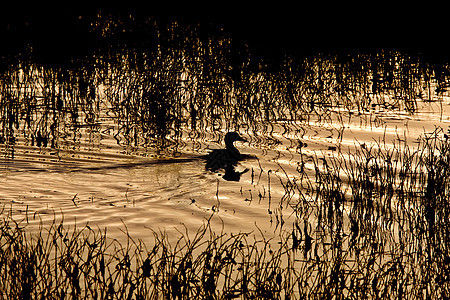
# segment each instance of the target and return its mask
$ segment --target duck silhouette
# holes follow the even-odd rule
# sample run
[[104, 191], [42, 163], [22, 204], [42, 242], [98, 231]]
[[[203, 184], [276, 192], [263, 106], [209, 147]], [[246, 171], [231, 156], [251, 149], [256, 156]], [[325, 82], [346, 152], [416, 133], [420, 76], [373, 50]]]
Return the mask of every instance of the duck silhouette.
[[241, 172], [236, 171], [236, 166], [238, 161], [242, 160], [244, 156], [240, 154], [239, 150], [234, 146], [234, 142], [239, 141], [245, 142], [248, 141], [243, 138], [236, 132], [228, 132], [225, 136], [224, 140], [225, 144], [225, 149], [215, 149], [209, 153], [206, 157], [206, 169], [215, 172], [221, 169], [225, 170], [225, 175], [222, 177], [226, 180], [233, 181], [239, 181], [241, 175], [248, 171], [248, 168]]

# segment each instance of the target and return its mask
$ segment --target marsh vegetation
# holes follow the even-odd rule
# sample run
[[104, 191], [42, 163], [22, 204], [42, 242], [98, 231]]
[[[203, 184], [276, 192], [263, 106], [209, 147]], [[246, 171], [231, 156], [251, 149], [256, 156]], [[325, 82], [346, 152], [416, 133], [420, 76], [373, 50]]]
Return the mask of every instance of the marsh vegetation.
[[[249, 45], [235, 42], [225, 30], [177, 21], [164, 22], [150, 18], [139, 24], [131, 17], [115, 19], [101, 14], [89, 21], [91, 33], [98, 38], [98, 46], [90, 56], [73, 58], [67, 65], [49, 64], [35, 58], [33, 49], [8, 59], [0, 71], [0, 147], [4, 189], [0, 241], [0, 287], [2, 298], [33, 299], [91, 298], [96, 299], [207, 299], [262, 298], [311, 299], [408, 298], [445, 299], [450, 297], [449, 181], [450, 163], [449, 131], [443, 126], [449, 119], [448, 103], [449, 65], [429, 63], [419, 55], [395, 50], [385, 50], [351, 53], [321, 53], [307, 57], [285, 56], [275, 64], [255, 55]], [[226, 183], [195, 160], [223, 141], [226, 132], [237, 131], [250, 143], [242, 149], [258, 159], [244, 163], [247, 170], [240, 182]], [[148, 223], [149, 218], [172, 215], [188, 224], [167, 232], [163, 222]], [[45, 199], [28, 195], [17, 186], [26, 182], [31, 190], [37, 181]], [[144, 43], [122, 43], [120, 37], [137, 31], [146, 38]], [[128, 227], [126, 216], [131, 214], [145, 223]], [[89, 197], [76, 190], [85, 180], [91, 189]], [[103, 229], [117, 223], [117, 215], [121, 218], [119, 234]], [[66, 218], [87, 214], [86, 222], [66, 222]], [[103, 225], [94, 225], [99, 213], [108, 216]], [[228, 224], [242, 223], [240, 230], [229, 230]], [[134, 234], [137, 227], [140, 234], [149, 237], [145, 241]], [[152, 178], [150, 183], [142, 183], [142, 175]], [[49, 213], [48, 202], [59, 204]], [[256, 218], [251, 227], [242, 220]], [[49, 190], [42, 189], [40, 180], [45, 180]], [[170, 182], [165, 187], [158, 180]]]
[[19, 223], [8, 217], [3, 218], [1, 237], [1, 280], [3, 297], [32, 298], [155, 299], [166, 298], [283, 298], [295, 299], [308, 298], [449, 298], [449, 196], [449, 166], [450, 150], [447, 141], [439, 138], [437, 132], [421, 140], [419, 150], [413, 151], [404, 145], [388, 150], [361, 147], [348, 161], [340, 155], [328, 162], [322, 170], [316, 169], [315, 179], [286, 183], [286, 195], [292, 195], [292, 190], [297, 190], [299, 202], [289, 204], [295, 206], [295, 218], [281, 230], [276, 238], [266, 239], [262, 232], [234, 233], [212, 231], [208, 219], [197, 232], [179, 231], [179, 239], [173, 244], [163, 232], [149, 231], [154, 237], [154, 243], [148, 245], [132, 238], [124, 225], [125, 241], [108, 240], [106, 231], [88, 226], [81, 228], [64, 226], [64, 221], [54, 223], [37, 231], [27, 232], [26, 219]]

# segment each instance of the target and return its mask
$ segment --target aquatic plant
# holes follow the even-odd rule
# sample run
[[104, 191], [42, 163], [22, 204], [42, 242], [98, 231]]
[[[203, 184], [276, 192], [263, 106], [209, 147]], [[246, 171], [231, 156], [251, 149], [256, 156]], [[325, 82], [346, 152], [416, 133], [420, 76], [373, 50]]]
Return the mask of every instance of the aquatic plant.
[[[448, 162], [450, 155], [449, 145], [440, 128], [419, 138], [417, 148], [410, 148], [404, 141], [389, 147], [381, 142], [370, 146], [363, 143], [349, 154], [339, 152], [336, 156], [315, 158], [315, 178], [308, 184], [290, 183], [299, 190], [299, 201], [295, 203], [298, 219], [293, 225], [292, 233], [293, 243], [298, 247], [304, 242], [304, 258], [323, 262], [333, 278], [322, 278], [323, 282], [331, 281], [324, 293], [329, 293], [332, 286], [332, 294], [351, 295], [357, 298], [411, 297], [416, 298], [446, 298], [449, 294], [449, 287], [444, 278], [448, 278], [448, 229], [449, 199]], [[319, 278], [322, 271], [320, 265], [315, 265]], [[328, 269], [334, 264], [334, 269]]]

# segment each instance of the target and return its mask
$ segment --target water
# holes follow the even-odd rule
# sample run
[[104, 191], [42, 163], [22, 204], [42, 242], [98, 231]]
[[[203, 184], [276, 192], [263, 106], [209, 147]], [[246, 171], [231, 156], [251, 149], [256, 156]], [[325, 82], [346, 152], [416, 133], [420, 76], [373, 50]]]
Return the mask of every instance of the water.
[[[222, 29], [166, 20], [149, 19], [137, 24], [132, 14], [115, 20], [101, 13], [96, 17], [79, 19], [98, 40], [88, 56], [69, 56], [65, 62], [49, 62], [32, 46], [0, 63], [0, 203], [2, 218], [2, 252], [7, 272], [2, 272], [6, 290], [24, 296], [34, 288], [45, 293], [92, 293], [92, 279], [98, 288], [124, 295], [134, 291], [148, 295], [159, 290], [173, 298], [183, 290], [246, 297], [266, 295], [309, 298], [339, 295], [369, 296], [374, 298], [410, 295], [414, 298], [448, 298], [448, 246], [450, 134], [450, 108], [448, 64], [430, 64], [426, 57], [406, 51], [383, 50], [355, 53], [316, 53], [309, 56], [292, 55], [269, 61], [255, 53], [248, 44], [237, 42]], [[237, 132], [245, 139], [233, 143], [242, 155], [240, 160], [214, 172], [208, 168], [206, 156], [214, 149], [223, 149], [227, 132]], [[111, 246], [99, 248], [97, 229], [105, 230]], [[66, 228], [85, 228], [81, 234], [68, 237], [59, 225], [62, 218]], [[146, 38], [125, 43], [119, 36], [133, 32]], [[65, 286], [52, 279], [65, 274]], [[105, 257], [110, 279], [105, 279]]]
[[306, 173], [313, 177], [315, 166], [312, 160], [317, 156], [332, 157], [340, 153], [351, 153], [357, 145], [381, 142], [388, 147], [401, 140], [405, 140], [412, 148], [417, 138], [424, 133], [433, 131], [436, 126], [447, 129], [449, 121], [449, 98], [443, 96], [439, 102], [418, 102], [415, 114], [399, 111], [375, 109], [339, 121], [335, 118], [325, 121], [312, 117], [307, 121], [288, 122], [282, 121], [270, 123], [270, 136], [276, 143], [268, 140], [264, 135], [268, 131], [261, 125], [264, 131], [255, 133], [242, 130], [242, 134], [249, 142], [237, 142], [237, 147], [241, 152], [255, 157], [239, 162], [237, 170], [249, 169], [238, 182], [223, 180], [223, 171], [213, 172], [205, 170], [205, 160], [200, 157], [207, 153], [209, 148], [223, 148], [223, 144], [214, 140], [220, 135], [223, 139], [225, 130], [216, 131], [216, 137], [205, 130], [203, 137], [193, 138], [189, 128], [183, 128], [178, 142], [183, 145], [175, 155], [159, 154], [153, 148], [142, 149], [117, 143], [115, 135], [118, 131], [116, 124], [108, 118], [98, 118], [95, 129], [79, 126], [76, 133], [69, 133], [67, 138], [58, 139], [59, 147], [31, 145], [30, 139], [24, 138], [23, 124], [18, 125], [15, 144], [2, 144], [1, 178], [2, 188], [0, 195], [5, 214], [10, 213], [18, 220], [25, 219], [36, 226], [41, 222], [47, 223], [63, 214], [66, 224], [88, 224], [92, 227], [107, 228], [110, 237], [119, 239], [124, 237], [123, 231], [125, 226], [133, 237], [148, 240], [152, 239], [151, 230], [165, 230], [175, 238], [184, 227], [193, 232], [204, 222], [212, 216], [215, 229], [230, 232], [251, 232], [260, 229], [267, 236], [276, 235], [284, 225], [293, 222], [295, 214], [293, 208], [300, 194], [294, 189], [288, 194], [286, 185], [288, 179], [302, 181], [298, 168], [303, 162]]
[[[418, 137], [439, 127], [446, 133], [450, 116], [445, 67], [436, 69], [405, 53], [390, 51], [369, 54], [337, 55], [318, 55], [298, 60], [287, 58], [274, 70], [241, 49], [237, 50], [227, 35], [218, 35], [205, 44], [195, 29], [184, 31], [175, 23], [160, 33], [159, 47], [144, 49], [99, 50], [93, 57], [81, 59], [70, 66], [50, 66], [37, 63], [26, 57], [10, 64], [3, 70], [0, 80], [1, 110], [0, 114], [1, 182], [0, 201], [5, 213], [34, 226], [64, 216], [66, 224], [86, 224], [108, 229], [110, 238], [121, 238], [125, 226], [132, 236], [145, 240], [152, 238], [151, 230], [166, 230], [175, 236], [184, 226], [193, 232], [211, 216], [215, 229], [230, 232], [248, 232], [260, 230], [267, 236], [276, 235], [295, 220], [300, 193], [299, 186], [314, 179], [318, 159], [351, 154], [361, 145], [382, 145], [389, 148], [402, 141], [414, 148]], [[228, 131], [238, 131], [248, 142], [237, 142], [236, 147], [249, 157], [237, 164], [236, 170], [243, 173], [239, 181], [225, 181], [223, 171], [213, 172], [206, 170], [204, 156], [212, 149], [224, 148], [223, 139]]]

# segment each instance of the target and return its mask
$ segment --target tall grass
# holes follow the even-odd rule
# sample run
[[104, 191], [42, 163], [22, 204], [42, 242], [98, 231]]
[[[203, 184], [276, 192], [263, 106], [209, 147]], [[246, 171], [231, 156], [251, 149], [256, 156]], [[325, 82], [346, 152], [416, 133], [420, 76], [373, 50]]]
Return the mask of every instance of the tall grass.
[[[450, 186], [448, 164], [450, 156], [449, 144], [441, 129], [421, 137], [417, 148], [411, 148], [404, 142], [399, 143], [390, 148], [381, 142], [370, 147], [364, 144], [360, 145], [356, 151], [348, 154], [340, 153], [336, 157], [315, 159], [315, 181], [298, 186], [299, 200], [295, 205], [299, 219], [293, 228], [292, 236], [305, 236], [304, 241], [314, 239], [305, 249], [305, 258], [323, 260], [329, 269], [335, 263], [335, 269], [329, 270], [335, 292], [353, 295], [357, 298], [386, 298], [390, 297], [409, 298], [448, 298], [450, 290], [447, 280], [449, 275], [449, 248], [448, 221], [450, 206], [448, 190]], [[318, 272], [320, 267], [316, 265]]]
[[88, 226], [81, 228], [65, 228], [63, 221], [53, 224], [36, 232], [30, 233], [19, 223], [7, 218], [2, 221], [1, 244], [1, 275], [0, 283], [2, 299], [139, 299], [190, 299], [194, 297], [205, 299], [248, 297], [259, 297], [272, 298], [280, 294], [282, 289], [282, 275], [285, 271], [281, 268], [282, 248], [272, 250], [270, 241], [254, 239], [243, 233], [232, 235], [222, 233], [216, 234], [210, 229], [208, 220], [193, 236], [180, 232], [180, 239], [174, 244], [169, 244], [166, 234], [154, 232], [154, 244], [149, 248], [140, 241], [135, 241], [128, 234], [126, 244], [108, 240], [105, 231], [93, 229]]

